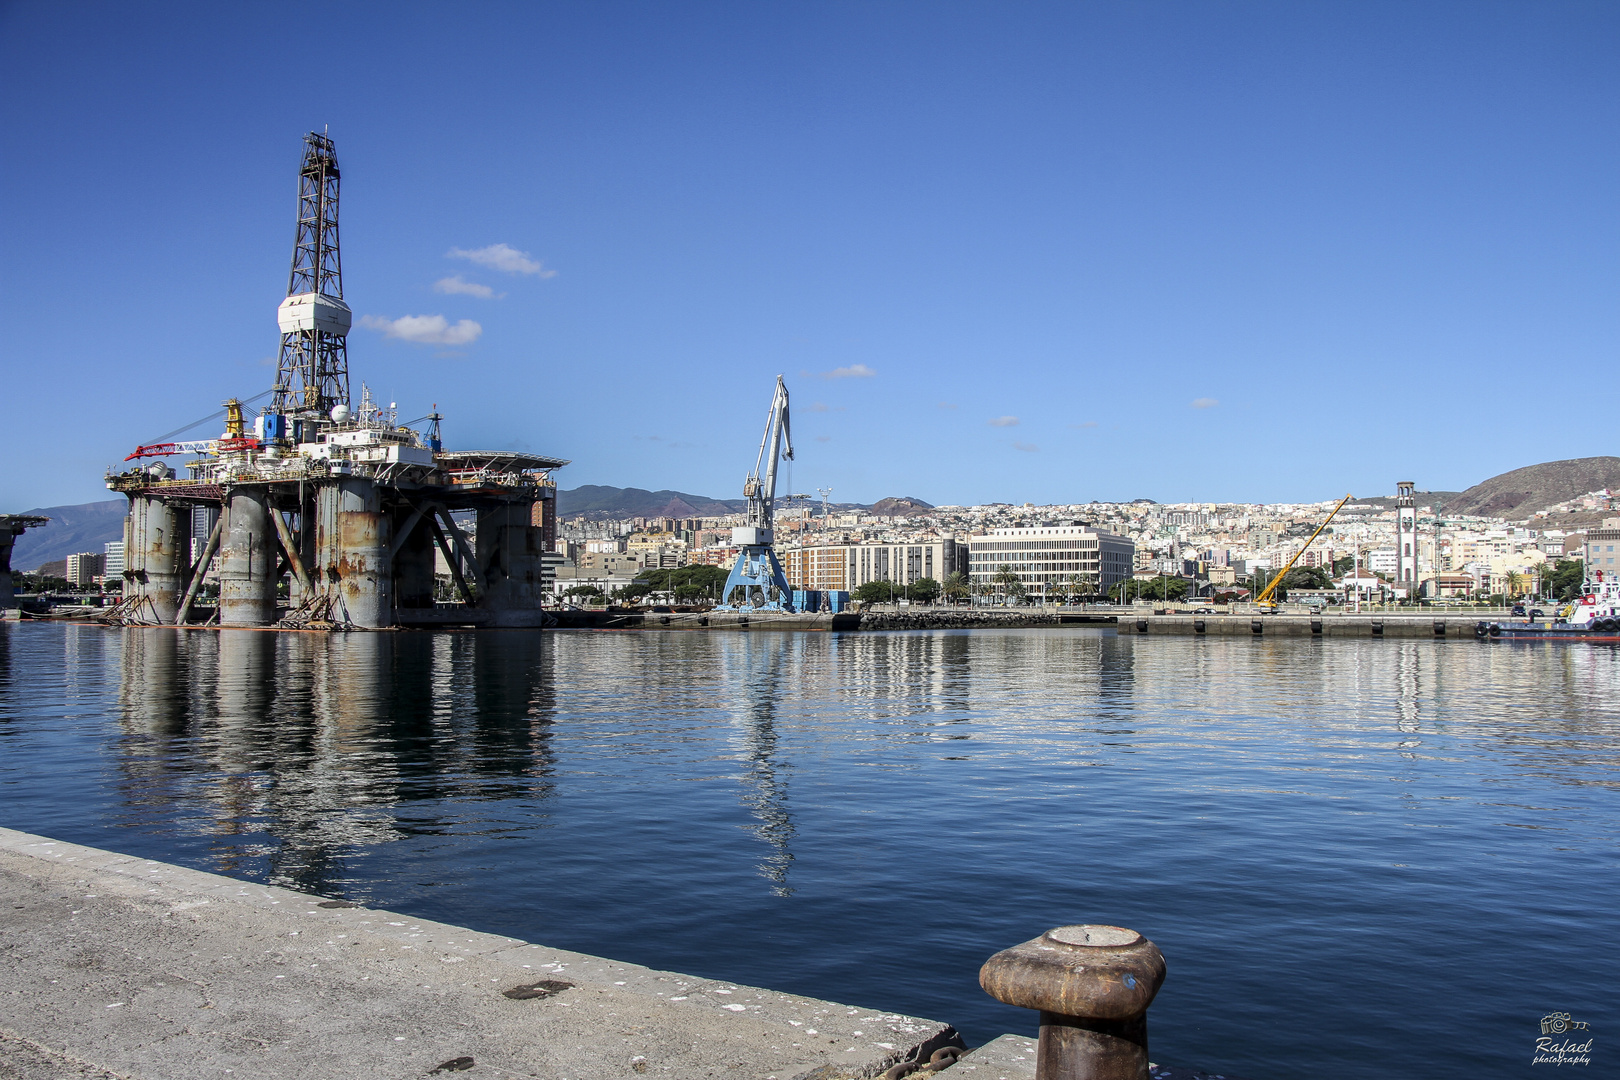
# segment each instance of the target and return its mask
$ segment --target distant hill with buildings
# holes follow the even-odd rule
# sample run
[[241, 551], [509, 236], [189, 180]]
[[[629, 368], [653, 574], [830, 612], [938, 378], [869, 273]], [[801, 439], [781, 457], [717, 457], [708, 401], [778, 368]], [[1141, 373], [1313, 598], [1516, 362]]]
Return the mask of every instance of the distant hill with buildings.
[[922, 514], [934, 509], [933, 505], [913, 497], [888, 497], [873, 504], [868, 508], [874, 515], [890, 517], [904, 517]]
[[1620, 489], [1620, 457], [1604, 456], [1557, 461], [1528, 466], [1495, 476], [1471, 487], [1444, 504], [1444, 513], [1523, 519], [1537, 512], [1597, 490]]
[[123, 524], [128, 508], [128, 500], [120, 498], [83, 504], [32, 509], [24, 513], [51, 518], [49, 525], [28, 530], [17, 538], [10, 565], [17, 570], [32, 572], [45, 563], [65, 559], [68, 555], [86, 552], [101, 553], [106, 542], [123, 540]]
[[[670, 490], [649, 491], [637, 488], [621, 488], [597, 485], [585, 485], [574, 489], [559, 490], [557, 511], [560, 518], [583, 516], [598, 520], [619, 520], [638, 517], [711, 517], [737, 513], [746, 509], [746, 499], [722, 500]], [[923, 514], [935, 507], [931, 504], [914, 497], [889, 497], [872, 504], [848, 503], [829, 503], [832, 510], [865, 510], [880, 516], [901, 517]], [[778, 508], [784, 505], [779, 497]]]
[[622, 488], [598, 485], [584, 485], [573, 489], [559, 489], [557, 496], [558, 517], [584, 516], [604, 520], [621, 519], [635, 517], [689, 517], [720, 516], [745, 510], [746, 503], [743, 499], [722, 500], [670, 490], [649, 491], [637, 488]]

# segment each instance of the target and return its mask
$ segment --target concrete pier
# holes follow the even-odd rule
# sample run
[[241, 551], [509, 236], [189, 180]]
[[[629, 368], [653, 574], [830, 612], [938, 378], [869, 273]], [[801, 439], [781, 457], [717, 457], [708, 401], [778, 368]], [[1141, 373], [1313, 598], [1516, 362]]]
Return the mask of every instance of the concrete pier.
[[[234, 1077], [344, 1077], [348, 1080], [397, 1080], [465, 1070], [470, 1076], [571, 1078], [744, 1077], [777, 1080], [875, 1077], [894, 1064], [960, 1040], [945, 1023], [626, 964], [0, 828], [0, 945], [8, 986], [0, 998], [0, 1077], [146, 1080]], [[1032, 1040], [1003, 1038], [968, 1057], [950, 1071], [965, 1080], [1023, 1080], [1033, 1076]]]

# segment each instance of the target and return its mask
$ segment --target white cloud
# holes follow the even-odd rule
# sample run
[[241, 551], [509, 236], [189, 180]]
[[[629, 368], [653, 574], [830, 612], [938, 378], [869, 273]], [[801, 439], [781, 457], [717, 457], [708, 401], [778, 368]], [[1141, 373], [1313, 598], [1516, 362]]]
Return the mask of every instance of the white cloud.
[[848, 366], [835, 368], [829, 371], [818, 373], [819, 377], [827, 379], [854, 378], [867, 378], [876, 376], [876, 371], [863, 364], [858, 363]]
[[1010, 427], [1017, 426], [1020, 422], [1019, 417], [1009, 415], [995, 418], [988, 421], [990, 426], [1001, 427]]
[[546, 268], [528, 253], [519, 251], [504, 243], [500, 243], [477, 249], [452, 248], [447, 257], [467, 259], [479, 265], [510, 274], [538, 275], [543, 278], [555, 277], [557, 272]]
[[937, 404], [940, 409], [951, 410], [956, 410], [958, 406], [952, 403], [942, 401]]
[[1078, 425], [1079, 428], [1084, 429], [1095, 428], [1099, 426], [1099, 422], [1094, 420], [1089, 420]]
[[829, 411], [829, 407], [824, 403], [819, 401], [811, 404], [810, 409], [811, 412], [823, 413]]
[[1025, 452], [1038, 452], [1039, 448], [1037, 445], [1025, 443], [1018, 441], [1014, 441], [1013, 445], [1015, 449]]
[[1191, 402], [1191, 407], [1198, 409], [1205, 409], [1217, 406], [1219, 403], [1217, 399], [1205, 397], [1201, 397]]
[[408, 315], [394, 320], [366, 314], [359, 319], [361, 326], [384, 333], [385, 337], [418, 343], [456, 346], [469, 344], [481, 336], [482, 328], [479, 323], [464, 318], [453, 325], [443, 315]]
[[479, 283], [466, 281], [459, 275], [437, 280], [433, 286], [435, 292], [452, 295], [468, 295], [486, 299], [497, 298], [506, 294], [497, 295], [491, 287]]

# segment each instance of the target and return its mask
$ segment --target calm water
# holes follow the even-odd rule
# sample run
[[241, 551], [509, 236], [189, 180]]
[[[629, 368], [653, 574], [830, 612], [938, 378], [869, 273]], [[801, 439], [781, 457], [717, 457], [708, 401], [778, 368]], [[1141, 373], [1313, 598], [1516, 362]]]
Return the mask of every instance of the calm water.
[[1007, 1030], [1033, 1034], [1033, 1015], [992, 1002], [976, 986], [977, 967], [991, 952], [1068, 921], [1114, 922], [1143, 931], [1167, 954], [1170, 976], [1150, 1015], [1155, 1057], [1257, 1078], [1527, 1076], [1542, 1015], [1559, 1009], [1591, 1024], [1594, 1076], [1620, 1072], [1620, 927], [1620, 653], [1610, 647], [1127, 637], [1080, 629], [877, 634], [535, 633], [320, 635], [0, 624], [0, 825], [365, 902], [614, 958], [948, 1020], [976, 1043]]

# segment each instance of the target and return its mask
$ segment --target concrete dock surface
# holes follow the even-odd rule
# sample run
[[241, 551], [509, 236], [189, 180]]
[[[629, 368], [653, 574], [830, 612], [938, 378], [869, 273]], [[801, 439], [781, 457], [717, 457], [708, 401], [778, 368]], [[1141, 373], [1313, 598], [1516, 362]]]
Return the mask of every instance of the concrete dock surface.
[[[948, 1024], [632, 965], [334, 901], [0, 828], [0, 952], [7, 978], [0, 992], [0, 1077], [184, 1080], [191, 1077], [409, 1079], [433, 1075], [568, 1078], [702, 1077], [831, 1078], [874, 1076], [908, 1056], [960, 1041]], [[1021, 1077], [1033, 1072], [983, 1068], [992, 1056], [1027, 1057], [1017, 1053], [988, 1056], [960, 1075]]]
[[[185, 1080], [228, 1076], [245, 1080], [400, 1080], [436, 1076], [609, 1080], [642, 1077], [789, 1080], [870, 1080], [900, 1062], [926, 1060], [937, 1049], [962, 1041], [945, 1023], [634, 965], [0, 828], [0, 962], [7, 978], [0, 988], [0, 1080]], [[971, 1051], [946, 1071], [957, 1080], [1034, 1080], [1035, 1039], [1005, 1035]], [[1202, 1071], [1153, 1065], [1152, 1080], [1205, 1080]]]

